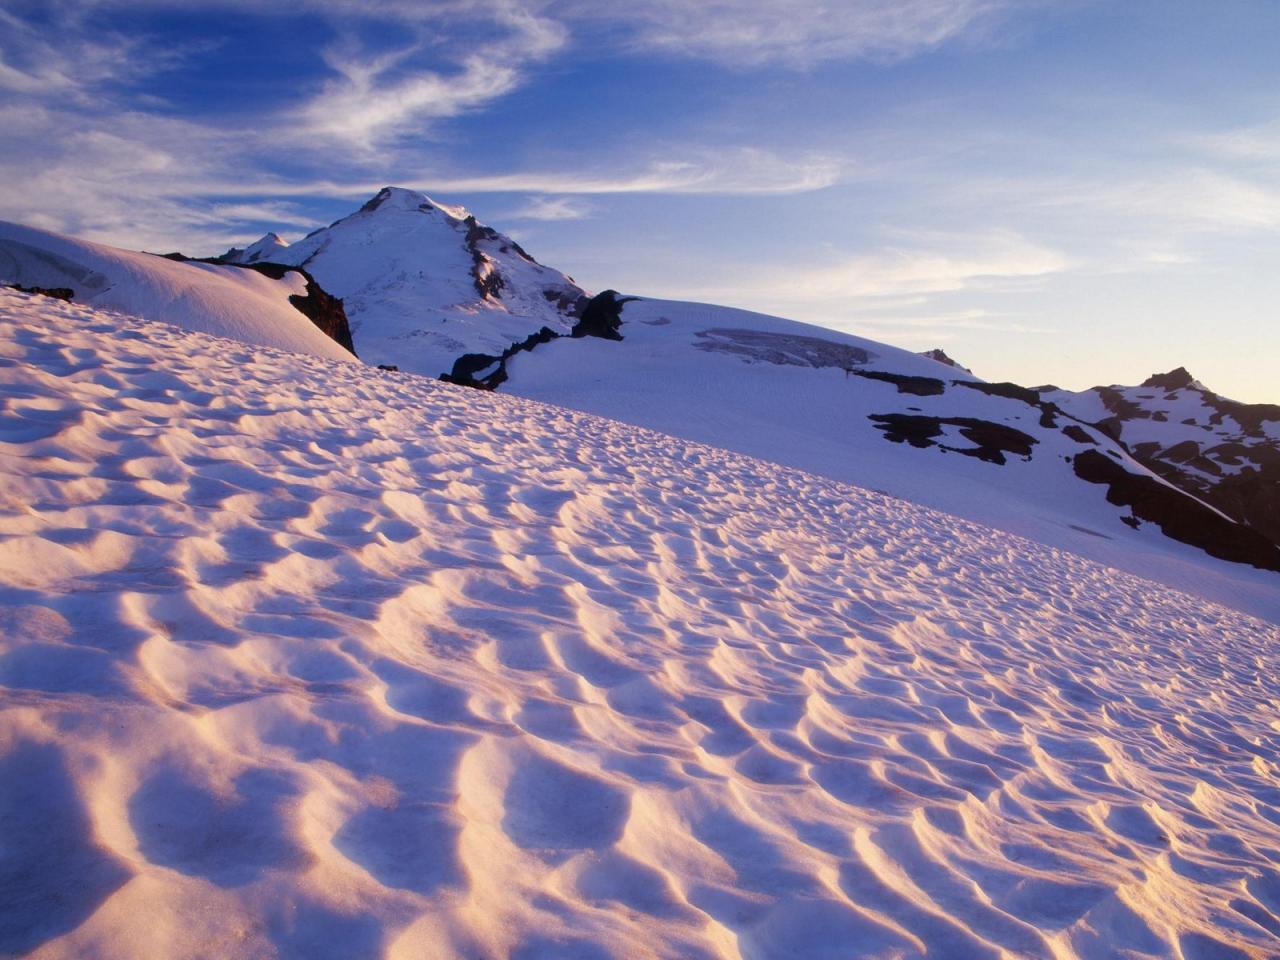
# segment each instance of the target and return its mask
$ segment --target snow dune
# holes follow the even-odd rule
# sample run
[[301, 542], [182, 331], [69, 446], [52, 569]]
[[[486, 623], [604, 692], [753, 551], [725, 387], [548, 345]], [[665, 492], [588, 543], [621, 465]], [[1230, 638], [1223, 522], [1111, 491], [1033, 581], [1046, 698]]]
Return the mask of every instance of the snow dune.
[[1280, 731], [1277, 630], [1266, 623], [1034, 543], [848, 485], [554, 406], [238, 344], [5, 291], [0, 298], [0, 954], [58, 957], [907, 957], [1265, 957], [1280, 943]]

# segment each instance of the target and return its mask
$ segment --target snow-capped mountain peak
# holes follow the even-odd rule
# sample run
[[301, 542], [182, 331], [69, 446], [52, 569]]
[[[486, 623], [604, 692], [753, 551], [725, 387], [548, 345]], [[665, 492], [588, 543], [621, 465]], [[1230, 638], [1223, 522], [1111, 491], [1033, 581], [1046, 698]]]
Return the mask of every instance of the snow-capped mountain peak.
[[218, 259], [231, 263], [248, 264], [260, 262], [279, 262], [279, 254], [289, 246], [288, 242], [274, 232], [269, 232], [261, 238], [245, 248], [231, 248]]
[[585, 303], [585, 292], [568, 276], [537, 263], [515, 240], [481, 223], [463, 207], [443, 204], [416, 190], [386, 186], [353, 213], [291, 245], [273, 249], [270, 256], [282, 263], [305, 267], [325, 289], [341, 297], [364, 358], [436, 377], [450, 370], [458, 357], [470, 353], [499, 353], [546, 326], [556, 333], [568, 333]]
[[357, 214], [369, 214], [380, 210], [385, 213], [394, 212], [407, 212], [430, 213], [435, 209], [456, 220], [464, 220], [472, 214], [462, 205], [443, 204], [423, 193], [402, 187], [387, 186], [383, 188], [361, 207]]

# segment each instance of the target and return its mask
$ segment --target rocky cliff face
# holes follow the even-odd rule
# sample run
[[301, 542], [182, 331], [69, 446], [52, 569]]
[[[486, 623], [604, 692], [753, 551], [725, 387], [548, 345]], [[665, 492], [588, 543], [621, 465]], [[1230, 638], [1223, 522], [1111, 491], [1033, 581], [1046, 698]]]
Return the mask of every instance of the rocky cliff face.
[[1125, 445], [1138, 461], [1176, 487], [1191, 493], [1280, 546], [1280, 405], [1239, 403], [1219, 395], [1194, 378], [1186, 368], [1180, 367], [1166, 373], [1153, 375], [1135, 387], [1117, 386], [1097, 387], [1078, 393], [1058, 390], [1045, 394], [1065, 410], [1097, 425]]
[[291, 304], [311, 320], [317, 328], [354, 355], [356, 351], [343, 301], [325, 291], [310, 273], [301, 267], [284, 268], [277, 264], [263, 261], [250, 260], [240, 265], [280, 280], [286, 272], [294, 271], [302, 275], [306, 282], [305, 295], [294, 295], [289, 298]]
[[[343, 301], [324, 290], [310, 273], [304, 269], [256, 259], [227, 260], [220, 257], [194, 261], [218, 264], [250, 269], [276, 280], [282, 280], [287, 273], [297, 273], [306, 281], [305, 293], [301, 295], [294, 294], [288, 298], [291, 305], [309, 319], [322, 332], [352, 354], [356, 354], [349, 323], [344, 308]], [[184, 262], [193, 260], [180, 253], [170, 253], [165, 256], [169, 259]]]

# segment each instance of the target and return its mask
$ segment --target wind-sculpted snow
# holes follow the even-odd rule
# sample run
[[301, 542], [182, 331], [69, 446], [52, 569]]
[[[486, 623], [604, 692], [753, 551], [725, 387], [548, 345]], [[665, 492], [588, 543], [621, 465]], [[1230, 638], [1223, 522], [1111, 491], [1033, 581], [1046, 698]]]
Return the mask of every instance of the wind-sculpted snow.
[[848, 485], [568, 410], [410, 377], [248, 347], [39, 298], [0, 292], [0, 598], [0, 892], [0, 953], [51, 957], [1010, 957], [1266, 957], [1280, 941], [1280, 800], [1277, 629], [1258, 620], [1026, 541]]

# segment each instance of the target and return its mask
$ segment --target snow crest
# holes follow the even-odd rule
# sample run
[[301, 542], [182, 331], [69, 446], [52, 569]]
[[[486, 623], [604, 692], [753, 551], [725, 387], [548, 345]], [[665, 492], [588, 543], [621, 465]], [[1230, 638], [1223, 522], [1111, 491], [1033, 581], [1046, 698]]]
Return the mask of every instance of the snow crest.
[[223, 341], [4, 291], [0, 296], [0, 590], [0, 810], [6, 833], [0, 852], [0, 953], [64, 957], [420, 956], [645, 958], [890, 957], [1262, 957], [1280, 935], [1280, 870], [1276, 865], [1278, 637], [1274, 626], [1024, 540], [837, 482], [553, 406]]
[[338, 360], [355, 360], [349, 352], [322, 332], [289, 299], [307, 295], [307, 282], [300, 272], [290, 270], [279, 281], [250, 269], [192, 261], [181, 262], [151, 254], [134, 252], [0, 220], [0, 285], [15, 283], [28, 287], [71, 288], [77, 301], [248, 343]]

